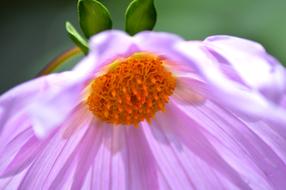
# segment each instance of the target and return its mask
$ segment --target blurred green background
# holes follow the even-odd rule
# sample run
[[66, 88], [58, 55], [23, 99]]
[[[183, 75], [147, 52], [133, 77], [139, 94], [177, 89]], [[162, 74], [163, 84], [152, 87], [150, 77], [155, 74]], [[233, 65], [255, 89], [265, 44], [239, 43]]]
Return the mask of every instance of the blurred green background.
[[[76, 5], [77, 0], [48, 0], [44, 1], [36, 0], [1, 0], [0, 5], [0, 35], [1, 49], [0, 54], [1, 58], [0, 67], [0, 94], [12, 87], [22, 82], [32, 78], [51, 60], [65, 50], [73, 46], [73, 45], [67, 37], [64, 26], [65, 21], [69, 20], [78, 28], [77, 20]], [[203, 39], [209, 35], [220, 34], [225, 34], [243, 37], [257, 41], [263, 44], [269, 52], [279, 59], [282, 63], [286, 64], [286, 0], [178, 0], [155, 0], [158, 13], [158, 19], [155, 30], [160, 31], [167, 31], [179, 34], [185, 38], [190, 40], [195, 39]], [[123, 29], [124, 19], [124, 12], [129, 0], [101, 0], [109, 9], [112, 15], [115, 28]]]

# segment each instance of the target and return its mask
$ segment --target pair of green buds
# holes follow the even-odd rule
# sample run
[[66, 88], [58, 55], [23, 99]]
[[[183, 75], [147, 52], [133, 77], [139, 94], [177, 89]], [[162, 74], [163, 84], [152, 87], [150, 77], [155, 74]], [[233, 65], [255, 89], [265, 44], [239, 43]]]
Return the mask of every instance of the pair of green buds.
[[[110, 14], [107, 8], [103, 4], [96, 0], [78, 0], [77, 8], [78, 12], [79, 22], [80, 26], [85, 37], [81, 36], [73, 26], [70, 22], [66, 22], [66, 29], [71, 40], [82, 50], [84, 54], [88, 54], [88, 46], [87, 39], [99, 32], [112, 29], [112, 22]], [[125, 31], [131, 35], [133, 35], [141, 31], [148, 30], [152, 30], [155, 25], [156, 21], [156, 10], [154, 4], [154, 0], [132, 0], [126, 10], [125, 15]]]

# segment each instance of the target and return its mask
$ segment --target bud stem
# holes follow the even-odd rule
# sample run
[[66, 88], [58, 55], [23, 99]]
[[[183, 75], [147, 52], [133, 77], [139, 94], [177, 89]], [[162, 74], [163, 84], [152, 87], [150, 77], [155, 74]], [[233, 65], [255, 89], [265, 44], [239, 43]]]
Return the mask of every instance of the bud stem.
[[37, 77], [49, 74], [56, 70], [58, 68], [65, 63], [65, 62], [74, 57], [81, 54], [82, 52], [78, 47], [74, 47], [64, 52], [55, 58], [39, 72], [36, 77]]

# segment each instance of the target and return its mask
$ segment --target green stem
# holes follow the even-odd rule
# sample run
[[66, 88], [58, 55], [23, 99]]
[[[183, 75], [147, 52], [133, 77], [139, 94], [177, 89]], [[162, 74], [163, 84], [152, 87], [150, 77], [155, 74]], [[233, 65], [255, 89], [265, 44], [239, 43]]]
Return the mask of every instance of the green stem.
[[49, 64], [42, 69], [37, 75], [37, 77], [49, 74], [56, 70], [58, 68], [65, 63], [65, 62], [74, 57], [81, 54], [82, 52], [77, 46], [66, 51], [52, 60]]

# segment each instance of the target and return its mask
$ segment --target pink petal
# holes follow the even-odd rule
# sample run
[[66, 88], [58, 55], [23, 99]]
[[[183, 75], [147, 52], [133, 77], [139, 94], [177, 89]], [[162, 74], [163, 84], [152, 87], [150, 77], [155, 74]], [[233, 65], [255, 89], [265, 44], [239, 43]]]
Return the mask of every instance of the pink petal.
[[[3, 113], [0, 116], [1, 130], [6, 130], [13, 120], [17, 120], [18, 117], [23, 117], [24, 114], [29, 119], [38, 137], [42, 137], [47, 135], [50, 130], [58, 126], [73, 108], [79, 100], [83, 86], [83, 79], [79, 79], [73, 72], [66, 72], [66, 73], [54, 74], [32, 80], [14, 88], [0, 97], [0, 107]], [[21, 124], [16, 127], [21, 129]]]
[[155, 163], [156, 163], [150, 150], [142, 129], [132, 127], [128, 129], [125, 135], [127, 147], [127, 163], [129, 175], [128, 176], [129, 181], [128, 184], [128, 189], [136, 189], [140, 190], [151, 189], [159, 189], [157, 168]]
[[[93, 164], [91, 168], [92, 176], [91, 185], [92, 189], [111, 189], [111, 168], [111, 164], [112, 155], [110, 149], [111, 146], [112, 148], [111, 141], [111, 129], [107, 128], [103, 128], [102, 142], [101, 142], [97, 155], [95, 156]], [[104, 127], [106, 126], [101, 126]]]
[[84, 76], [94, 76], [99, 70], [101, 68], [105, 65], [112, 62], [115, 59], [119, 57], [128, 55], [133, 52], [132, 47], [133, 46], [132, 37], [121, 31], [113, 30], [109, 31], [101, 32], [90, 39], [89, 45], [90, 49], [90, 53], [75, 67], [74, 71], [78, 73], [79, 75]]
[[[49, 142], [39, 155], [35, 157], [32, 165], [27, 172], [19, 188], [25, 189], [29, 189], [33, 188], [38, 189], [48, 189], [53, 183], [56, 184], [59, 189], [63, 186], [69, 184], [67, 178], [68, 180], [69, 175], [73, 176], [75, 167], [76, 165], [71, 163], [77, 154], [78, 148], [84, 137], [87, 132], [87, 127], [82, 127], [79, 131], [67, 139], [62, 137], [64, 129], [60, 130], [51, 138]], [[60, 179], [58, 176], [62, 174]]]
[[3, 190], [18, 190], [19, 185], [23, 179], [26, 174], [26, 173], [28, 169], [27, 167], [25, 170], [24, 170], [20, 173], [10, 177], [4, 178], [0, 178], [0, 189]]
[[261, 45], [255, 42], [235, 37], [227, 36], [212, 36], [207, 38], [204, 42], [206, 45], [214, 55], [215, 57], [219, 56], [224, 58], [225, 60], [220, 63], [223, 64], [227, 64], [231, 65], [233, 69], [243, 80], [246, 84], [258, 90], [273, 101], [279, 101], [285, 92], [286, 88], [286, 74], [285, 70], [281, 64], [267, 53]]
[[104, 126], [106, 128], [103, 137], [103, 141], [100, 146], [99, 150], [94, 160], [92, 170], [92, 179], [90, 179], [91, 183], [91, 189], [139, 189], [158, 189], [157, 183], [156, 170], [152, 156], [140, 129], [130, 128], [123, 126], [118, 127]]
[[139, 33], [134, 36], [130, 36], [126, 33], [118, 30], [112, 30], [110, 31], [105, 31], [98, 34], [91, 38], [90, 43], [90, 52], [85, 59], [84, 59], [76, 66], [74, 71], [78, 72], [81, 75], [89, 75], [87, 76], [95, 75], [99, 70], [101, 68], [105, 65], [112, 62], [115, 58], [128, 56], [136, 52], [149, 52], [156, 53], [163, 56], [170, 57], [177, 60], [177, 54], [172, 53], [171, 48], [176, 42], [183, 41], [180, 37], [172, 34], [162, 32], [158, 33], [147, 31]]
[[200, 76], [205, 79], [206, 83], [209, 87], [212, 100], [218, 102], [222, 105], [236, 112], [241, 115], [249, 117], [255, 119], [262, 119], [267, 121], [275, 125], [286, 126], [286, 118], [283, 116], [286, 114], [286, 110], [281, 108], [280, 106], [273, 102], [268, 100], [266, 97], [254, 89], [250, 89], [244, 86], [236, 81], [232, 81], [227, 78], [219, 68], [218, 64], [212, 55], [209, 53], [204, 45], [196, 42], [197, 43], [181, 43], [176, 46], [177, 53], [185, 57], [185, 61], [188, 62], [191, 67], [195, 68]]
[[[189, 107], [184, 108], [178, 105], [180, 108], [176, 112], [184, 111], [193, 120], [198, 123], [198, 125], [209, 141], [223, 159], [233, 168], [238, 172], [242, 179], [246, 182], [253, 188], [264, 189], [262, 188], [271, 189], [280, 189], [281, 187], [285, 187], [286, 183], [284, 179], [286, 176], [286, 169], [285, 160], [283, 161], [275, 151], [265, 142], [250, 130], [248, 125], [232, 114], [216, 106], [213, 103], [209, 102], [205, 105], [197, 108]], [[183, 133], [187, 133], [185, 128]]]
[[80, 189], [81, 189], [89, 171], [94, 160], [94, 158], [97, 153], [99, 149], [100, 144], [102, 141], [102, 130], [97, 130], [96, 127], [97, 124], [93, 125], [95, 126], [91, 126], [90, 125], [89, 130], [80, 145], [78, 154], [80, 156], [77, 161], [77, 165], [74, 178], [71, 189], [75, 190]]
[[84, 104], [82, 103], [80, 103], [73, 109], [69, 115], [65, 120], [63, 123], [63, 125], [65, 129], [63, 133], [63, 138], [68, 138], [72, 136], [75, 133], [83, 126], [87, 125], [94, 117], [86, 108]]
[[58, 90], [63, 87], [65, 87], [66, 82], [67, 78], [69, 75], [65, 73], [61, 74], [54, 74], [35, 79], [28, 82], [22, 84], [14, 88], [2, 95], [1, 94], [0, 101], [0, 106], [3, 113], [4, 113], [4, 107], [5, 109], [5, 115], [1, 114], [1, 121], [0, 123], [4, 125], [5, 123], [5, 119], [9, 119], [11, 115], [20, 111], [25, 108], [27, 104], [31, 103], [37, 97], [43, 93], [44, 93], [48, 92], [46, 90], [50, 89], [53, 91], [49, 93], [54, 93], [54, 91]]
[[157, 32], [145, 31], [137, 34], [136, 35], [134, 40], [136, 44], [141, 51], [145, 51], [155, 53], [159, 55], [162, 55], [175, 60], [177, 55], [173, 54], [172, 50], [172, 46], [173, 46], [177, 43], [182, 41], [184, 40], [180, 37], [176, 35], [170, 33], [162, 32]]
[[[2, 155], [0, 158], [0, 174], [2, 177], [5, 176], [15, 175], [27, 167], [33, 160], [34, 156], [41, 152], [41, 147], [46, 141], [41, 141], [36, 138], [30, 123], [24, 119], [20, 119], [13, 125], [9, 131], [5, 130], [0, 136], [0, 155]], [[16, 128], [20, 123], [23, 127], [21, 128]], [[14, 135], [10, 130], [14, 131]]]
[[[92, 123], [83, 126], [76, 132], [67, 138], [63, 138], [64, 131], [66, 126], [56, 130], [55, 133], [41, 149], [31, 160], [30, 165], [18, 188], [21, 189], [80, 189], [84, 187], [87, 189], [104, 189], [108, 188], [113, 189], [158, 189], [157, 172], [154, 160], [141, 130], [136, 128], [116, 127], [105, 125]], [[25, 154], [19, 152], [19, 158], [25, 158]], [[38, 144], [28, 139], [29, 144]]]
[[[194, 187], [193, 183], [190, 179], [186, 174], [187, 171], [184, 168], [184, 166], [182, 166], [180, 161], [178, 160], [178, 156], [167, 141], [162, 132], [155, 128], [158, 126], [150, 126], [146, 123], [142, 123], [142, 127], [143, 127], [147, 142], [149, 143], [150, 150], [151, 150], [155, 160], [158, 166], [158, 170], [159, 170], [163, 178], [166, 181], [165, 186], [169, 186], [171, 190], [172, 189], [194, 189]], [[154, 132], [150, 132], [153, 128]]]
[[33, 134], [32, 130], [30, 129], [31, 130], [26, 130], [19, 134], [15, 137], [10, 140], [12, 141], [10, 141], [4, 145], [1, 145], [0, 153], [1, 155], [0, 162], [1, 176], [5, 175], [5, 172], [3, 171], [7, 170], [8, 167], [11, 162], [13, 162], [13, 161], [16, 156], [17, 152], [21, 150], [21, 149], [30, 138], [32, 138]]
[[175, 90], [172, 96], [178, 102], [182, 104], [186, 104], [196, 106], [194, 105], [199, 105], [204, 103], [209, 95], [208, 94], [209, 90], [207, 89], [207, 85], [202, 81], [190, 75], [187, 76], [179, 76], [177, 77], [176, 86]]
[[[29, 187], [28, 189], [33, 187], [37, 188], [37, 187], [41, 188], [46, 184], [51, 184], [56, 175], [50, 175], [51, 171], [55, 172], [61, 169], [62, 162], [58, 163], [60, 167], [56, 168], [54, 166], [56, 162], [62, 159], [67, 159], [67, 157], [73, 150], [72, 146], [77, 146], [77, 144], [83, 135], [81, 134], [85, 131], [84, 125], [90, 117], [86, 117], [82, 118], [78, 117], [73, 117], [80, 120], [79, 128], [68, 136], [64, 136], [66, 128], [70, 127], [70, 123], [73, 119], [66, 118], [67, 121], [58, 129], [54, 131], [45, 139], [38, 139], [33, 132], [29, 119], [24, 117], [12, 123], [8, 123], [15, 130], [15, 134], [6, 129], [1, 134], [0, 154], [3, 155], [0, 159], [1, 177], [5, 176], [16, 175], [24, 170], [24, 169], [29, 168], [26, 173], [21, 183], [21, 187]], [[81, 109], [73, 111], [73, 116], [80, 113]], [[17, 128], [18, 124], [22, 124], [21, 128]], [[50, 178], [51, 182], [47, 183]], [[22, 127], [26, 125], [28, 127]], [[58, 157], [59, 153], [61, 156]]]
[[[17, 173], [18, 173], [28, 166], [33, 160], [35, 156], [41, 152], [41, 149], [44, 143], [45, 142], [39, 142], [39, 140], [34, 136], [32, 136], [26, 141], [17, 152], [15, 156], [11, 160], [11, 155], [6, 153], [8, 153], [12, 150], [6, 151], [5, 150], [6, 155], [1, 157], [1, 162], [3, 158], [4, 161], [12, 160], [8, 163], [10, 164], [4, 162], [3, 166], [6, 166], [5, 170], [1, 168], [2, 172], [1, 173], [1, 177], [11, 176], [16, 174]], [[5, 149], [13, 148], [17, 145], [13, 144], [9, 146]]]
[[[164, 113], [156, 115], [157, 121], [153, 123], [149, 129], [146, 124], [144, 130], [148, 142], [157, 162], [159, 169], [164, 176], [171, 189], [226, 189], [230, 189], [236, 186], [235, 188], [250, 189], [246, 182], [244, 182], [237, 172], [225, 161], [221, 157], [200, 129], [197, 123], [193, 121], [182, 112], [173, 112], [173, 111], [168, 114]], [[175, 109], [173, 105], [166, 109]]]
[[280, 132], [275, 129], [275, 126], [271, 126], [265, 123], [261, 122], [246, 122], [250, 129], [266, 143], [281, 159], [284, 163], [285, 165], [286, 163], [286, 153], [285, 149], [286, 145], [286, 135], [282, 133], [278, 133]]
[[[22, 114], [17, 115], [7, 123], [6, 127], [4, 128], [3, 129], [0, 134], [0, 153], [4, 148], [4, 147], [8, 145], [11, 141], [16, 138], [23, 133], [28, 131], [31, 132], [32, 132], [31, 122], [29, 120], [25, 115], [21, 113]], [[22, 140], [18, 141], [21, 142], [21, 141]]]

